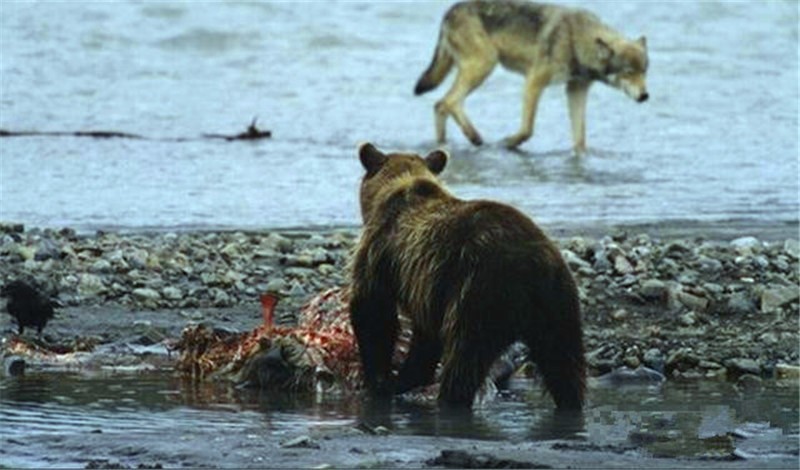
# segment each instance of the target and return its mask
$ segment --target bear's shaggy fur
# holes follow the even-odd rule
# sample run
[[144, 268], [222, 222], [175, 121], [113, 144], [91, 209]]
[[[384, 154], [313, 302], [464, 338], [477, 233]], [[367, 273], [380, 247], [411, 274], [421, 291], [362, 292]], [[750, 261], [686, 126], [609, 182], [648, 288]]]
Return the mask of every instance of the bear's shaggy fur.
[[[359, 158], [366, 171], [359, 192], [364, 228], [351, 265], [351, 320], [358, 343], [367, 389], [375, 396], [385, 396], [432, 383], [440, 359], [442, 363], [439, 399], [443, 404], [470, 407], [494, 360], [516, 340], [526, 343], [548, 390], [559, 408], [581, 409], [585, 390], [585, 365], [579, 301], [576, 286], [559, 250], [529, 218], [508, 205], [483, 200], [465, 201], [453, 197], [436, 178], [446, 165], [447, 153], [436, 150], [424, 158], [413, 154], [384, 154], [369, 143], [359, 147]], [[391, 360], [397, 334], [399, 310], [412, 319], [413, 337], [409, 353], [395, 380], [391, 374]]]

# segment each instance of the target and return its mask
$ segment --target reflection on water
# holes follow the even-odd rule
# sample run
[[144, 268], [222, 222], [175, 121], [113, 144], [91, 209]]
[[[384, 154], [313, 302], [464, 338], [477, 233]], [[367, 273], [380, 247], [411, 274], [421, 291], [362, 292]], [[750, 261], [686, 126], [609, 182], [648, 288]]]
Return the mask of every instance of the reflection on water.
[[493, 440], [527, 441], [560, 440], [555, 448], [597, 450], [621, 453], [636, 450], [667, 457], [728, 457], [734, 449], [742, 455], [766, 457], [798, 454], [798, 384], [767, 382], [758, 393], [740, 391], [729, 383], [668, 383], [660, 387], [591, 388], [590, 403], [584, 413], [556, 413], [549, 398], [527, 380], [516, 380], [510, 391], [471, 414], [443, 412], [433, 406], [396, 402], [392, 405], [371, 405], [354, 398], [331, 397], [320, 401], [310, 397], [240, 390], [220, 384], [193, 384], [170, 375], [92, 376], [49, 374], [0, 380], [0, 437], [9, 444], [2, 450], [7, 461], [22, 465], [48, 464], [38, 458], [53, 451], [55, 443], [70, 436], [92, 436], [92, 444], [59, 447], [61, 461], [83, 461], [90, 447], [115, 447], [121, 439], [130, 442], [161, 437], [161, 459], [170, 454], [169, 440], [208, 436], [243, 436], [268, 432], [273, 436], [297, 437], [316, 427], [358, 427], [370, 430], [382, 425], [397, 435], [439, 436]]

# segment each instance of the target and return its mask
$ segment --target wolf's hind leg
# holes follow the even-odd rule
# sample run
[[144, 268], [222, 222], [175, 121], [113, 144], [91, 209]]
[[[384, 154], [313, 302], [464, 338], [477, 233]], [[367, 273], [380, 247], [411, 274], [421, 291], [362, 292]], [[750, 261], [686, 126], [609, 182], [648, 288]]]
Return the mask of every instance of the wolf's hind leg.
[[488, 51], [484, 54], [476, 54], [458, 61], [458, 73], [453, 85], [444, 97], [435, 105], [437, 140], [442, 144], [445, 140], [446, 131], [445, 127], [447, 116], [452, 115], [466, 137], [475, 145], [481, 145], [483, 140], [465, 113], [463, 105], [465, 98], [476, 88], [481, 85], [491, 72], [497, 62], [496, 52]]
[[505, 139], [505, 144], [507, 148], [512, 149], [517, 147], [532, 136], [535, 122], [535, 117], [537, 110], [540, 97], [545, 88], [550, 82], [552, 75], [549, 70], [535, 69], [526, 77], [525, 89], [523, 101], [522, 123], [519, 131], [515, 134]]

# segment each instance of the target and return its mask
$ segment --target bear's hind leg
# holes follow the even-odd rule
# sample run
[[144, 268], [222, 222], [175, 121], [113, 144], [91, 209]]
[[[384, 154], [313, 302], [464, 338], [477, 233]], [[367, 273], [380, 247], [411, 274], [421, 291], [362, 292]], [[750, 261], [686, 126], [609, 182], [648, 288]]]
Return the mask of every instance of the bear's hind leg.
[[537, 313], [533, 317], [541, 320], [525, 326], [520, 335], [530, 350], [530, 357], [536, 364], [544, 380], [545, 386], [559, 409], [580, 410], [584, 405], [586, 366], [584, 352], [580, 306], [577, 288], [567, 266], [562, 262], [557, 266], [557, 270], [551, 283], [542, 284], [546, 289], [541, 289], [535, 294], [529, 311]]
[[457, 338], [452, 338], [445, 344], [439, 400], [440, 402], [449, 406], [471, 408], [476, 394], [484, 383], [490, 368], [495, 360], [510, 343], [509, 341], [499, 341], [484, 337], [475, 332], [471, 334], [463, 335]]
[[558, 409], [579, 410], [583, 408], [585, 383], [581, 372], [584, 368], [577, 361], [565, 357], [559, 360], [554, 360], [552, 357], [547, 359], [535, 362], [539, 369], [544, 380], [545, 385], [549, 393], [555, 402]]
[[584, 402], [585, 386], [585, 364], [580, 327], [575, 325], [570, 325], [569, 320], [565, 319], [565, 325], [552, 326], [540, 335], [530, 334], [524, 340], [530, 351], [529, 356], [536, 365], [544, 381], [545, 387], [559, 409], [581, 410]]
[[426, 385], [433, 383], [437, 366], [442, 354], [442, 349], [441, 342], [439, 338], [421, 334], [419, 331], [414, 331], [408, 355], [399, 372], [395, 393], [401, 394], [419, 386]]

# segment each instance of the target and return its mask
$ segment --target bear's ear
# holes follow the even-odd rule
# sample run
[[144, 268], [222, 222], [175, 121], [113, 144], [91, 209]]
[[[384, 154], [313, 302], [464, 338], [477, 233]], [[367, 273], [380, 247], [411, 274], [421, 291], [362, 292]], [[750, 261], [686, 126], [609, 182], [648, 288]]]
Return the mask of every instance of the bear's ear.
[[436, 150], [429, 153], [425, 158], [425, 162], [427, 167], [433, 174], [438, 175], [445, 168], [448, 158], [448, 154], [443, 150]]
[[642, 48], [647, 49], [647, 41], [645, 36], [641, 36], [637, 41], [642, 47]]
[[358, 149], [358, 154], [363, 167], [370, 173], [374, 173], [384, 164], [388, 157], [377, 149], [373, 144], [367, 142], [360, 145]]

